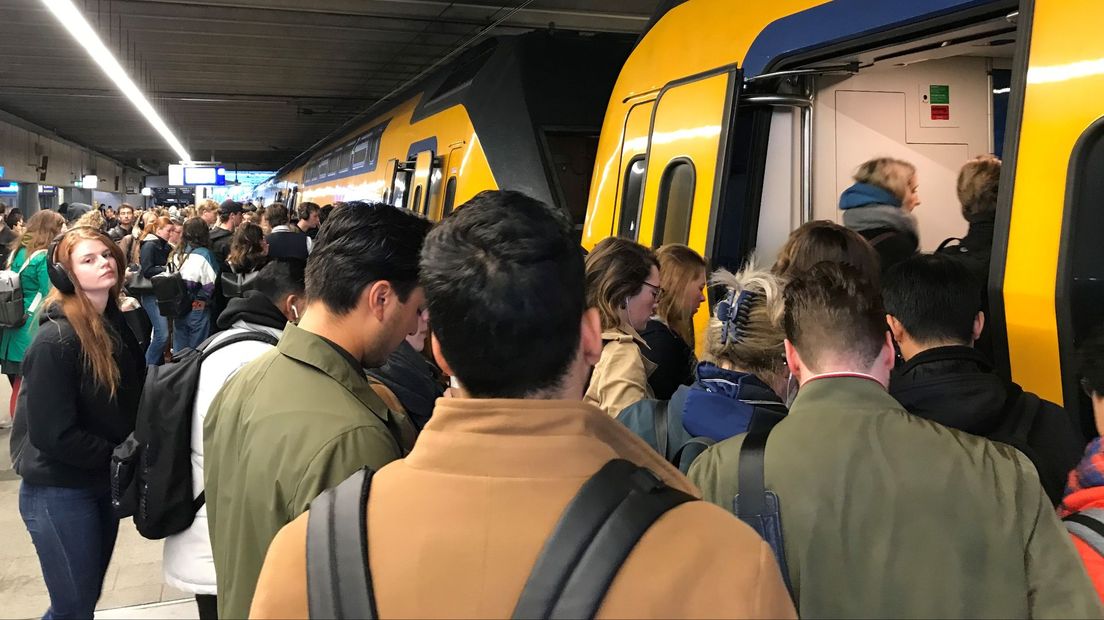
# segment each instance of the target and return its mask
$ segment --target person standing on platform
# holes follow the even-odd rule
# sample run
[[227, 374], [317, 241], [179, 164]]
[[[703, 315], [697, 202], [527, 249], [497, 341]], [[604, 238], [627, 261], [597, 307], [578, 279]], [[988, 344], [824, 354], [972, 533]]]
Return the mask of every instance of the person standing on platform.
[[306, 306], [298, 326], [288, 324], [276, 349], [260, 357], [233, 376], [212, 403], [204, 424], [206, 502], [218, 584], [219, 617], [246, 618], [266, 551], [277, 530], [303, 512], [317, 495], [366, 465], [376, 469], [401, 456], [410, 447], [403, 444], [404, 429], [372, 389], [363, 369], [381, 366], [409, 333], [415, 332], [425, 302], [419, 280], [419, 253], [431, 223], [407, 211], [384, 204], [362, 204], [336, 212], [318, 238], [318, 247], [306, 270]]
[[317, 234], [320, 224], [321, 207], [315, 203], [311, 202], [303, 202], [297, 207], [298, 219], [296, 226], [300, 232], [304, 233], [313, 241]]
[[9, 248], [19, 237], [7, 222], [8, 207], [0, 203], [0, 233], [0, 264], [6, 264], [9, 256]]
[[669, 400], [679, 386], [690, 385], [694, 380], [694, 369], [696, 365], [694, 315], [705, 300], [706, 264], [703, 258], [688, 246], [680, 244], [666, 244], [655, 252], [660, 265], [660, 293], [655, 313], [640, 335], [648, 346], [641, 351], [657, 368], [648, 379], [656, 399]]
[[281, 203], [275, 203], [266, 208], [265, 214], [266, 220], [271, 229], [267, 237], [267, 241], [269, 245], [269, 258], [274, 260], [291, 259], [306, 261], [312, 250], [313, 242], [311, 238], [297, 229], [293, 230], [289, 223], [289, 216], [287, 207]]
[[391, 391], [416, 428], [420, 431], [430, 419], [436, 399], [444, 395], [446, 385], [441, 381], [442, 373], [426, 356], [423, 352], [427, 345], [428, 329], [428, 310], [420, 316], [417, 330], [405, 339], [382, 367], [367, 370], [369, 376], [380, 381]]
[[[287, 323], [297, 323], [303, 306], [304, 266], [296, 261], [271, 263], [259, 272], [253, 290], [238, 298], [231, 299], [221, 317], [223, 331], [208, 346], [214, 346], [229, 337], [258, 332], [279, 340]], [[213, 620], [217, 617], [217, 593], [215, 568], [208, 525], [207, 508], [205, 504], [199, 509], [191, 526], [187, 530], [165, 538], [163, 566], [166, 583], [170, 586], [195, 595], [201, 620]], [[245, 365], [272, 349], [272, 345], [258, 339], [233, 343], [211, 353], [202, 363], [193, 411], [191, 451], [193, 493], [196, 497], [203, 491], [204, 463], [203, 425], [213, 399], [229, 378]]]
[[[131, 235], [134, 221], [134, 209], [129, 203], [122, 203], [119, 208], [115, 226], [106, 232], [112, 240], [119, 244], [128, 236]], [[124, 248], [124, 255], [127, 253]]]
[[209, 247], [209, 230], [206, 223], [202, 218], [196, 217], [185, 222], [182, 241], [171, 258], [182, 279], [191, 303], [191, 310], [176, 320], [174, 324], [173, 351], [177, 353], [187, 348], [196, 348], [207, 338], [211, 330], [211, 304], [219, 277], [218, 264]]
[[[23, 235], [7, 247], [10, 260], [6, 268], [20, 273], [20, 277], [26, 321], [22, 326], [0, 329], [0, 369], [10, 382], [12, 390], [8, 413], [14, 417], [22, 376], [22, 364], [25, 353], [38, 329], [37, 312], [50, 290], [50, 283], [47, 273], [47, 250], [50, 243], [64, 228], [64, 218], [56, 212], [44, 210], [32, 216]], [[6, 420], [0, 426], [8, 426]]]
[[[168, 240], [174, 226], [169, 217], [161, 216], [153, 218], [144, 231], [140, 253], [140, 271], [142, 276], [147, 279], [164, 272], [167, 267], [169, 256], [172, 250]], [[140, 302], [147, 314], [153, 326], [151, 341], [145, 356], [147, 365], [161, 365], [164, 361], [164, 355], [169, 339], [168, 323], [166, 318], [161, 315], [156, 297], [151, 289], [141, 293]]]
[[[218, 225], [210, 232], [210, 246], [216, 259], [219, 273], [225, 273], [230, 271], [228, 260], [231, 250], [233, 235], [243, 222], [243, 208], [241, 203], [228, 199], [221, 203], [218, 208]], [[212, 329], [216, 329], [219, 316], [227, 301], [223, 294], [221, 286], [216, 286], [213, 304], [211, 311]]]
[[145, 369], [142, 351], [116, 304], [124, 271], [122, 253], [106, 234], [86, 228], [76, 228], [64, 234], [49, 248], [50, 280], [55, 288], [46, 301], [42, 324], [26, 354], [23, 383], [10, 445], [14, 470], [22, 479], [19, 494], [19, 511], [34, 544], [50, 600], [45, 618], [92, 618], [114, 547], [119, 524], [112, 508], [109, 480], [112, 451], [133, 431]]
[[197, 216], [203, 220], [210, 230], [214, 230], [218, 222], [218, 212], [221, 205], [210, 199], [206, 199], [197, 206]]

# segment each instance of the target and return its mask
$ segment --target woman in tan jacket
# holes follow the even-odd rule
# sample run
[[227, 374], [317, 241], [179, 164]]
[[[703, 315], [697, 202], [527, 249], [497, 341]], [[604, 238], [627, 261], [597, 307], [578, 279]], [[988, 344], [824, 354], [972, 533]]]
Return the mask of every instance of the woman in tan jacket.
[[655, 311], [660, 292], [659, 263], [654, 253], [640, 244], [621, 238], [609, 238], [598, 244], [586, 260], [587, 305], [598, 310], [601, 320], [603, 347], [601, 358], [595, 367], [584, 400], [615, 417], [626, 407], [640, 400], [654, 397], [647, 378], [657, 367], [641, 353], [648, 346], [639, 334]]

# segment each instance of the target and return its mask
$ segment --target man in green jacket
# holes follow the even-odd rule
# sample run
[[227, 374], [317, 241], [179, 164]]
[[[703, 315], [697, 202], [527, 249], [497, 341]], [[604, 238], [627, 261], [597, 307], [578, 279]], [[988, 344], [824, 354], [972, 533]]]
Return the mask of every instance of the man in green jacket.
[[334, 212], [319, 236], [306, 270], [307, 307], [298, 326], [288, 324], [277, 347], [241, 369], [223, 388], [211, 406], [204, 423], [205, 493], [217, 581], [219, 617], [246, 618], [267, 548], [280, 528], [306, 510], [316, 496], [365, 466], [377, 469], [402, 455], [400, 422], [375, 394], [362, 368], [380, 366], [416, 327], [425, 298], [418, 283], [420, 249], [431, 224], [407, 211], [380, 204], [350, 203]]
[[[879, 293], [849, 266], [822, 263], [786, 287], [784, 323], [787, 364], [802, 387], [786, 418], [770, 434], [765, 454], [765, 484], [778, 495], [786, 560], [800, 617], [1054, 618], [1100, 618], [1104, 610], [1028, 459], [1015, 450], [911, 415], [886, 393], [894, 353]], [[689, 474], [707, 499], [732, 511], [738, 490], [738, 461], [744, 435], [715, 445], [695, 461]]]

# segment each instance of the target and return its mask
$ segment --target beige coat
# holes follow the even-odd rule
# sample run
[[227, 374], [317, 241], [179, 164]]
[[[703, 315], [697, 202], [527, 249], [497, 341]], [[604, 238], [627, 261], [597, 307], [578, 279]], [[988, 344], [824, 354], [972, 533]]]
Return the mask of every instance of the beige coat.
[[[632, 433], [594, 407], [572, 401], [441, 399], [410, 456], [385, 467], [373, 479], [368, 518], [370, 564], [380, 618], [509, 618], [540, 551], [564, 509], [586, 479], [612, 458], [624, 458], [654, 470], [672, 486], [698, 495], [692, 484]], [[598, 618], [792, 618], [796, 616], [769, 548], [751, 529], [717, 506], [699, 501], [680, 505], [659, 519], [636, 546], [613, 581]], [[271, 545], [253, 602], [251, 618], [306, 618], [308, 613], [305, 566], [306, 513], [282, 529]]]
[[596, 406], [614, 418], [625, 408], [641, 400], [654, 398], [648, 379], [657, 366], [641, 353], [648, 346], [642, 337], [630, 326], [625, 325], [602, 333], [603, 349], [601, 357], [593, 372], [584, 401]]

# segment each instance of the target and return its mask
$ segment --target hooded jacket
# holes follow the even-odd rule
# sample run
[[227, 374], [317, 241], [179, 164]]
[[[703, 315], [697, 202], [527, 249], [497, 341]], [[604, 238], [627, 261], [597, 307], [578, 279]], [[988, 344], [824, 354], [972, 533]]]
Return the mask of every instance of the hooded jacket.
[[140, 265], [142, 277], [149, 278], [166, 271], [169, 258], [172, 248], [167, 241], [152, 233], [145, 236], [142, 240], [140, 248]]
[[404, 340], [389, 358], [385, 365], [379, 368], [367, 370], [367, 374], [385, 384], [397, 398], [408, 416], [418, 429], [422, 429], [429, 420], [433, 410], [435, 400], [444, 394], [445, 388], [438, 380], [438, 372], [425, 357]]
[[[889, 393], [912, 414], [973, 435], [999, 440], [1007, 436], [1007, 418], [1014, 410], [1015, 402], [1022, 389], [993, 374], [991, 365], [982, 353], [962, 345], [929, 349], [916, 355], [893, 373]], [[1056, 506], [1061, 500], [1067, 475], [1078, 463], [1085, 443], [1062, 407], [1043, 400], [1027, 436], [1025, 454], [1035, 466], [1041, 483], [1052, 503]]]
[[104, 493], [108, 492], [109, 467], [113, 450], [134, 430], [139, 399], [145, 375], [144, 353], [114, 302], [110, 300], [103, 318], [114, 343], [113, 358], [119, 369], [119, 385], [114, 396], [100, 386], [85, 367], [81, 345], [75, 331], [59, 305], [51, 305], [44, 311], [38, 331], [24, 358], [24, 377], [18, 399], [11, 441], [11, 454], [15, 471], [29, 484], [75, 488], [91, 488]]
[[[1084, 452], [1084, 457], [1075, 469], [1070, 473], [1064, 497], [1057, 514], [1063, 518], [1075, 513], [1088, 512], [1099, 517], [1104, 510], [1104, 440], [1098, 437], [1088, 444]], [[1090, 530], [1086, 531], [1082, 529], [1083, 535], [1070, 533], [1071, 538], [1093, 583], [1099, 597], [1104, 601], [1104, 556], [1081, 536], [1086, 535], [1089, 540], [1099, 541], [1100, 537]]]
[[[203, 425], [211, 402], [227, 380], [248, 363], [275, 347], [257, 339], [235, 343], [211, 353], [201, 366], [192, 419], [191, 454], [193, 495], [197, 497], [204, 488], [203, 480], [204, 464]], [[206, 504], [199, 509], [191, 526], [187, 530], [165, 538], [163, 568], [165, 580], [168, 585], [183, 591], [199, 594], [213, 595], [217, 593], [215, 568], [208, 527], [207, 508]], [[226, 330], [214, 337], [208, 346], [212, 346], [229, 337], [251, 331], [265, 333], [279, 339], [288, 320], [268, 298], [256, 291], [249, 291], [245, 296], [231, 300], [219, 320], [219, 326]]]
[[916, 218], [901, 208], [901, 201], [891, 193], [879, 187], [864, 183], [856, 183], [843, 192], [840, 199], [839, 207], [843, 213], [843, 225], [861, 235], [871, 243], [880, 256], [883, 274], [893, 265], [913, 255], [918, 251], [919, 241]]
[[[679, 386], [669, 401], [667, 411], [668, 439], [665, 459], [673, 459], [680, 447], [694, 437], [704, 437], [717, 442], [748, 431], [754, 426], [772, 423], [785, 415], [786, 407], [772, 389], [752, 374], [726, 370], [707, 362], [700, 362], [695, 372], [697, 378], [691, 386]], [[659, 447], [655, 432], [655, 418], [660, 400], [644, 400], [623, 410], [617, 419], [658, 451]]]

